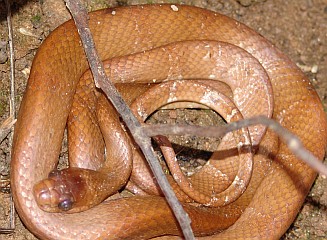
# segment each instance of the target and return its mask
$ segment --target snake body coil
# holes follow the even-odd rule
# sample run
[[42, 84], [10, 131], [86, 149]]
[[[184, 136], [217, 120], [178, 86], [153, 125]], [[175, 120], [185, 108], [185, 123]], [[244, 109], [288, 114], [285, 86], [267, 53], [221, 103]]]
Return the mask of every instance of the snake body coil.
[[[108, 201], [79, 214], [46, 213], [39, 208], [33, 195], [33, 186], [45, 177], [56, 165], [67, 119], [73, 104], [73, 97], [79, 80], [88, 67], [73, 20], [69, 21], [53, 31], [40, 47], [34, 60], [25, 94], [21, 106], [15, 130], [11, 170], [13, 195], [18, 213], [29, 230], [42, 239], [142, 239], [165, 235], [180, 235], [181, 233], [171, 212], [164, 199], [158, 196], [142, 196]], [[213, 12], [189, 6], [147, 5], [102, 10], [90, 14], [90, 27], [101, 59], [109, 59], [141, 52], [176, 42], [193, 40], [202, 41], [221, 41], [242, 48], [256, 58], [270, 78], [273, 97], [273, 118], [298, 136], [307, 148], [319, 158], [323, 159], [326, 143], [326, 118], [320, 101], [308, 78], [284, 55], [261, 36], [239, 22]], [[316, 176], [315, 172], [291, 154], [285, 145], [274, 140], [274, 135], [270, 133], [264, 139], [254, 159], [254, 175], [245, 194], [232, 204], [217, 209], [184, 204], [185, 209], [192, 219], [192, 226], [196, 234], [202, 236], [210, 234], [210, 239], [277, 239], [285, 232], [296, 216]], [[259, 94], [251, 93], [258, 107], [264, 104]], [[272, 159], [266, 163], [261, 159], [261, 155]], [[148, 61], [159, 61], [160, 59], [151, 56]]]

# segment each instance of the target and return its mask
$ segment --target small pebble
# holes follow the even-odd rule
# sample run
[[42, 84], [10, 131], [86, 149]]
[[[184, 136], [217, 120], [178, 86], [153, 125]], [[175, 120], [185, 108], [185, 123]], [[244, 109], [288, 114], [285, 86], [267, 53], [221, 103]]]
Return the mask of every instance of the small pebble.
[[173, 119], [177, 119], [177, 114], [176, 110], [172, 110], [170, 111], [169, 112], [169, 117]]
[[311, 72], [315, 74], [318, 72], [318, 65], [313, 65], [311, 69]]
[[201, 166], [205, 165], [207, 161], [202, 159], [197, 159], [198, 164]]
[[24, 35], [37, 38], [39, 37], [33, 33], [29, 29], [21, 27], [21, 28], [18, 29], [19, 32]]
[[30, 68], [25, 68], [21, 71], [25, 76], [29, 76], [30, 72]]
[[252, 4], [252, 0], [238, 0], [238, 1], [242, 6], [247, 7], [251, 5]]

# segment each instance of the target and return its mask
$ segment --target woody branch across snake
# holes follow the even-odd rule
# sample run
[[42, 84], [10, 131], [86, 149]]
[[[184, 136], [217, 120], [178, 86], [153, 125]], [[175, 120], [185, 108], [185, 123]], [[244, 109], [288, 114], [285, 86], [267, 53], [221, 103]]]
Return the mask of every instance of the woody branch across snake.
[[[291, 121], [294, 118], [298, 118], [299, 107], [296, 106], [301, 106], [301, 110], [309, 104], [310, 110], [312, 110], [311, 103], [313, 107], [316, 107], [317, 111], [314, 112], [320, 117], [311, 123], [309, 125], [319, 132], [319, 137], [317, 132], [317, 136], [313, 134], [309, 135], [316, 138], [315, 141], [319, 141], [314, 144], [315, 147], [320, 144], [319, 150], [313, 150], [314, 151], [318, 151], [317, 155], [321, 158], [324, 150], [324, 144], [325, 144], [324, 131], [325, 131], [325, 121], [323, 112], [321, 112], [322, 109], [319, 100], [310, 86], [310, 83], [304, 79], [304, 77], [295, 66], [290, 63], [288, 59], [284, 57], [278, 50], [276, 50], [272, 47], [270, 50], [271, 44], [269, 44], [264, 39], [257, 35], [251, 35], [256, 34], [242, 25], [238, 25], [239, 24], [222, 16], [198, 9], [188, 8], [189, 7], [177, 6], [177, 11], [175, 11], [171, 6], [152, 6], [153, 7], [116, 9], [110, 12], [99, 12], [95, 14], [97, 19], [98, 20], [98, 14], [103, 17], [103, 18], [100, 18], [101, 21], [97, 21], [101, 23], [102, 20], [104, 21], [104, 15], [107, 20], [108, 14], [110, 18], [116, 18], [117, 14], [122, 13], [122, 16], [126, 16], [124, 14], [136, 14], [136, 16], [143, 16], [151, 17], [154, 14], [154, 16], [161, 16], [162, 13], [165, 18], [165, 21], [176, 17], [175, 12], [178, 12], [177, 17], [182, 17], [184, 21], [192, 19], [192, 24], [195, 24], [197, 22], [199, 17], [201, 20], [197, 26], [190, 35], [184, 32], [181, 36], [182, 40], [192, 40], [193, 41], [184, 43], [181, 46], [180, 44], [170, 44], [158, 50], [150, 51], [140, 55], [134, 55], [132, 63], [135, 62], [135, 59], [139, 60], [141, 63], [145, 63], [142, 57], [151, 59], [157, 59], [155, 57], [162, 51], [164, 52], [163, 56], [166, 56], [164, 54], [168, 52], [168, 64], [171, 56], [172, 57], [181, 61], [185, 61], [186, 63], [193, 64], [193, 62], [189, 63], [189, 56], [185, 56], [188, 51], [182, 50], [191, 46], [191, 49], [200, 49], [200, 59], [195, 58], [195, 60], [192, 58], [192, 61], [196, 61], [196, 65], [203, 66], [204, 64], [201, 61], [206, 61], [208, 63], [208, 55], [210, 59], [212, 58], [214, 61], [217, 56], [215, 52], [219, 52], [220, 61], [227, 61], [227, 60], [222, 60], [226, 51], [224, 52], [227, 44], [227, 48], [231, 50], [229, 54], [231, 55], [227, 55], [230, 60], [233, 56], [236, 56], [236, 60], [233, 61], [243, 61], [239, 59], [245, 58], [247, 60], [239, 64], [239, 62], [236, 64], [238, 66], [242, 65], [242, 67], [249, 71], [246, 72], [247, 74], [244, 75], [250, 74], [252, 72], [252, 68], [246, 65], [248, 62], [254, 61], [253, 64], [266, 62], [262, 60], [270, 59], [271, 56], [277, 55], [282, 58], [282, 60], [278, 59], [278, 61], [272, 61], [271, 63], [269, 60], [266, 66], [273, 66], [273, 70], [269, 69], [258, 78], [264, 79], [261, 82], [252, 83], [255, 80], [251, 78], [245, 85], [250, 86], [250, 91], [254, 91], [256, 94], [253, 95], [260, 95], [261, 92], [257, 92], [257, 87], [254, 86], [261, 86], [260, 84], [267, 82], [267, 76], [273, 79], [279, 79], [279, 77], [274, 77], [275, 72], [280, 70], [284, 79], [285, 77], [289, 77], [289, 72], [293, 73], [291, 75], [291, 80], [293, 76], [300, 77], [301, 81], [297, 79], [294, 81], [295, 85], [293, 86], [287, 86], [287, 83], [292, 83], [292, 81], [286, 83], [286, 87], [273, 94], [275, 104], [276, 102], [279, 103], [280, 99], [283, 98], [283, 100], [289, 100], [284, 98], [285, 96], [281, 97], [283, 91], [287, 91], [292, 88], [292, 91], [296, 92], [299, 89], [299, 93], [301, 93], [301, 99], [297, 99], [296, 96], [286, 96], [290, 98], [295, 97], [295, 104], [288, 105], [285, 103], [273, 107], [279, 109], [279, 111], [274, 110], [274, 114], [277, 115], [279, 114], [280, 119], [283, 119], [284, 122]], [[195, 224], [196, 221], [203, 222], [197, 218], [202, 216], [201, 211], [210, 211], [210, 216], [213, 217], [214, 219], [222, 213], [226, 214], [225, 210], [229, 210], [228, 214], [231, 220], [237, 219], [241, 213], [243, 213], [232, 227], [222, 233], [217, 234], [218, 231], [217, 228], [211, 226], [201, 226], [200, 225], [195, 227], [195, 233], [197, 230], [200, 235], [215, 234], [215, 237], [221, 238], [226, 237], [238, 237], [243, 238], [247, 236], [251, 238], [252, 234], [259, 234], [258, 236], [268, 236], [274, 238], [282, 233], [283, 229], [288, 227], [285, 222], [291, 222], [290, 218], [294, 218], [299, 206], [292, 207], [291, 205], [295, 205], [299, 203], [297, 201], [294, 201], [294, 198], [303, 199], [304, 192], [308, 190], [308, 182], [312, 181], [313, 175], [310, 175], [310, 170], [308, 170], [310, 176], [306, 175], [303, 179], [301, 174], [301, 182], [296, 182], [300, 180], [296, 178], [297, 174], [303, 173], [303, 170], [304, 165], [297, 165], [294, 169], [296, 173], [285, 173], [285, 167], [276, 166], [276, 163], [272, 161], [267, 162], [266, 168], [268, 168], [268, 173], [262, 173], [262, 176], [260, 172], [258, 178], [263, 179], [267, 182], [264, 184], [259, 181], [255, 187], [248, 187], [243, 198], [241, 197], [232, 204], [231, 207], [221, 207], [219, 211], [213, 208], [216, 203], [220, 201], [215, 199], [210, 199], [209, 202], [206, 200], [206, 197], [199, 197], [202, 205], [198, 206], [195, 203], [187, 204], [185, 205], [186, 208], [191, 208], [189, 210], [190, 215], [193, 214]], [[238, 71], [233, 69], [232, 73], [228, 73], [228, 70], [222, 68], [223, 70], [221, 70], [221, 66], [217, 69], [217, 61], [213, 62], [214, 66], [209, 66], [209, 70], [204, 69], [202, 74], [197, 75], [193, 73], [183, 73], [186, 78], [196, 78], [195, 82], [191, 81], [186, 84], [179, 80], [177, 82], [173, 82], [171, 86], [168, 85], [170, 88], [168, 100], [174, 99], [174, 101], [190, 101], [187, 93], [185, 98], [183, 92], [191, 92], [194, 91], [194, 95], [191, 95], [192, 98], [193, 96], [201, 96], [201, 93], [203, 96], [199, 98], [197, 101], [210, 107], [214, 108], [215, 106], [211, 106], [212, 103], [212, 96], [215, 96], [215, 99], [218, 99], [219, 96], [225, 96], [225, 95], [231, 94], [240, 101], [235, 103], [234, 105], [227, 100], [223, 100], [226, 106], [233, 109], [234, 113], [237, 111], [234, 105], [239, 105], [241, 109], [241, 113], [243, 109], [245, 109], [243, 113], [245, 116], [247, 113], [247, 108], [248, 103], [243, 103], [250, 98], [250, 102], [255, 99], [253, 97], [252, 98], [239, 89], [241, 86], [239, 81], [233, 81], [229, 79], [226, 73], [233, 75], [237, 80], [239, 77], [245, 77], [237, 75]], [[248, 41], [256, 47], [253, 49], [247, 49], [252, 55], [256, 55], [256, 51], [260, 53], [258, 58], [260, 59], [256, 61], [252, 59], [249, 54], [239, 48], [231, 45], [230, 43], [238, 42], [239, 46], [241, 41], [233, 39], [236, 37], [233, 35], [230, 40], [227, 33], [227, 36], [222, 36], [222, 39], [220, 39], [221, 36], [219, 36], [219, 40], [226, 40], [223, 42], [216, 43], [216, 39], [217, 38], [211, 30], [210, 33], [206, 33], [207, 29], [204, 30], [203, 29], [198, 34], [197, 29], [201, 29], [201, 26], [207, 26], [210, 21], [210, 23], [216, 23], [217, 20], [220, 23], [227, 24], [229, 31], [231, 26], [228, 26], [228, 22], [235, 24], [241, 28], [241, 35], [244, 34], [249, 37], [246, 41], [242, 38], [242, 47], [247, 48], [247, 41]], [[260, 204], [260, 197], [257, 195], [259, 190], [263, 191], [263, 194], [259, 196], [266, 195], [262, 196], [267, 199], [271, 198], [269, 195], [272, 191], [266, 192], [271, 186], [269, 184], [271, 181], [267, 180], [267, 177], [273, 177], [274, 180], [279, 177], [282, 184], [285, 184], [284, 187], [291, 192], [290, 198], [293, 199], [293, 201], [287, 202], [287, 207], [283, 209], [283, 208], [273, 209], [271, 207], [272, 202], [259, 205], [260, 208], [259, 213], [256, 207], [247, 204], [255, 204], [255, 206], [258, 205], [252, 202], [259, 201]], [[111, 226], [111, 228], [101, 233], [92, 233], [92, 234], [100, 234], [100, 237], [109, 237], [109, 238], [120, 237], [124, 238], [128, 236], [132, 238], [136, 237], [137, 235], [135, 235], [136, 231], [139, 234], [139, 237], [153, 237], [155, 235], [178, 233], [178, 228], [174, 230], [174, 227], [170, 226], [168, 232], [165, 232], [166, 230], [159, 229], [159, 230], [153, 230], [152, 228], [151, 231], [143, 232], [147, 230], [139, 228], [139, 226], [134, 225], [135, 222], [132, 222], [136, 220], [133, 220], [130, 222], [133, 226], [125, 230], [123, 233], [116, 232], [119, 227], [119, 220], [115, 226]], [[258, 155], [262, 154], [263, 156], [267, 155], [268, 158], [272, 155], [274, 155], [274, 159], [277, 163], [280, 156], [281, 159], [287, 159], [287, 162], [290, 166], [296, 165], [295, 162], [289, 154], [287, 154], [287, 150], [283, 150], [283, 148], [278, 150], [270, 150], [270, 149], [275, 149], [270, 146], [278, 145], [278, 141], [277, 142], [274, 139], [277, 139], [272, 136], [266, 138], [267, 145], [260, 145], [265, 147], [259, 147], [254, 158], [260, 158]], [[63, 215], [51, 215], [59, 217], [47, 226], [35, 226], [39, 224], [25, 222], [26, 225], [30, 227], [30, 228], [35, 234], [43, 238], [52, 238], [63, 234], [52, 232], [52, 230], [48, 229], [52, 227], [50, 225], [54, 226], [55, 224], [59, 224], [62, 219], [60, 219]], [[141, 112], [143, 115], [141, 117], [143, 117], [150, 113], [145, 113], [147, 106], [151, 103], [161, 101], [162, 99], [157, 99], [150, 96], [158, 96], [158, 94], [152, 94], [152, 91], [156, 91], [151, 89], [150, 92], [145, 92], [144, 95], [139, 99], [146, 99], [146, 101], [142, 103], [143, 100], [137, 100], [134, 106], [137, 106], [138, 111], [141, 107], [140, 104], [142, 105], [142, 111]], [[267, 92], [263, 96], [267, 96], [267, 98], [263, 101], [266, 106], [262, 111], [267, 111], [266, 115], [270, 116], [269, 110], [272, 109], [272, 99], [270, 97], [271, 96], [271, 91], [276, 89], [275, 88], [279, 89], [277, 83], [272, 82], [272, 89], [270, 88], [268, 83], [268, 88], [266, 84], [259, 88]], [[29, 213], [40, 214], [38, 219], [34, 219], [33, 221], [44, 221], [48, 223], [49, 220], [46, 216], [50, 216], [40, 211], [31, 208], [27, 210], [27, 209], [24, 209], [25, 207], [30, 207], [29, 199], [21, 209], [19, 209], [22, 218], [26, 220], [29, 216], [26, 214], [26, 211], [33, 211]], [[202, 80], [205, 75], [211, 81], [215, 79], [216, 76], [213, 76], [219, 73], [223, 73], [218, 77], [221, 81], [229, 83], [229, 92], [221, 93], [222, 90], [215, 90], [217, 87], [216, 84], [207, 84], [208, 82]], [[70, 238], [75, 235], [69, 235], [69, 234], [80, 234], [91, 239], [95, 237], [92, 237], [91, 233], [85, 235], [84, 231], [87, 230], [83, 227], [71, 229], [73, 232], [68, 234], [67, 236], [64, 237]], [[125, 63], [122, 65], [127, 66], [128, 60], [117, 58], [111, 61], [109, 64], [110, 66], [118, 66], [115, 69], [118, 69], [121, 63]], [[250, 142], [256, 143], [255, 145], [259, 144], [260, 140], [256, 140], [260, 137], [261, 133], [253, 133], [254, 130], [249, 130], [251, 136], [251, 140], [247, 139], [246, 143]], [[151, 204], [149, 203], [151, 205], [155, 202], [160, 201], [160, 200], [156, 198], [152, 199], [152, 197], [140, 197], [140, 203], [142, 207], [144, 203], [147, 206], [146, 201], [150, 200]], [[125, 202], [125, 199], [117, 202], [108, 202], [109, 205], [113, 204], [113, 206], [118, 207], [122, 205], [125, 207], [128, 206], [129, 202], [134, 200], [126, 200], [127, 202]], [[216, 159], [210, 159], [209, 164], [206, 165], [208, 169], [205, 176], [209, 176], [213, 168], [216, 169], [218, 165], [210, 164], [210, 162], [218, 162]], [[179, 75], [173, 75], [176, 74], [176, 71], [180, 71], [180, 69], [169, 68], [170, 70], [172, 69], [173, 74], [170, 71], [169, 74], [166, 73], [162, 73], [168, 75], [166, 77], [174, 77], [178, 80], [180, 76], [180, 72], [177, 72]], [[253, 218], [263, 216], [265, 221], [268, 221], [265, 223], [264, 221], [261, 225], [259, 224], [255, 227], [255, 231], [251, 224], [258, 224]], [[201, 188], [203, 184], [201, 183], [202, 180], [198, 180], [198, 176], [195, 177], [192, 184], [197, 186], [195, 188]], [[21, 141], [26, 143], [25, 140], [20, 140], [21, 136], [15, 138], [14, 154], [18, 153], [18, 156], [20, 151], [16, 151], [16, 147], [19, 143], [16, 143]], [[272, 198], [276, 197], [277, 201], [277, 207], [285, 206], [285, 199], [283, 198], [283, 202], [279, 202], [278, 196], [272, 195]], [[299, 130], [300, 132], [304, 130], [303, 128], [301, 130], [300, 127], [296, 127], [297, 122], [289, 123], [293, 130]], [[158, 40], [155, 38], [147, 39], [147, 36], [142, 36], [137, 35], [136, 37], [142, 37], [142, 41], [144, 39], [148, 40], [146, 42], [156, 42]], [[150, 27], [152, 31], [147, 30], [147, 32], [153, 34], [151, 37], [156, 36], [156, 25]], [[268, 228], [272, 226], [268, 226], [268, 224], [270, 217], [275, 224], [274, 230]], [[13, 179], [21, 174], [25, 174], [25, 171], [19, 170], [18, 173], [13, 172]], [[56, 31], [47, 39], [50, 39], [50, 40], [46, 40], [52, 44], [51, 40], [57, 40], [55, 35]], [[262, 165], [265, 164], [263, 159], [261, 159], [256, 161], [254, 160], [254, 168], [258, 162]], [[28, 109], [31, 105], [23, 102], [22, 109], [27, 108]], [[121, 213], [130, 214], [132, 212], [128, 211], [126, 212], [126, 208], [120, 209]], [[234, 158], [228, 163], [228, 166], [231, 166], [237, 161]], [[61, 28], [65, 32], [58, 33], [66, 35], [67, 25]], [[158, 87], [163, 89], [167, 87], [167, 84], [160, 84], [156, 88]], [[154, 215], [151, 219], [157, 224], [157, 220], [155, 220], [156, 214], [158, 214], [155, 210]], [[235, 67], [235, 64], [228, 62], [230, 70]], [[125, 81], [130, 81], [125, 79], [128, 79], [128, 74], [126, 76], [120, 76], [121, 79], [124, 79]], [[42, 59], [42, 50], [40, 50], [37, 57]], [[181, 63], [179, 62], [175, 63], [176, 68], [181, 68], [185, 66], [182, 66], [177, 65]], [[238, 114], [234, 114], [231, 118], [227, 113], [227, 117], [224, 118], [228, 118], [228, 121]], [[222, 169], [232, 175], [231, 178], [235, 177], [235, 180], [239, 175], [235, 177], [235, 173], [231, 173]], [[302, 120], [307, 120], [308, 114], [310, 115], [310, 113], [306, 113]], [[293, 215], [293, 216], [283, 216], [282, 211], [285, 211], [287, 215]], [[58, 227], [60, 231], [66, 232], [63, 227]], [[40, 73], [35, 69], [34, 75], [37, 76]], [[255, 70], [253, 75], [259, 75], [256, 71], [261, 71], [261, 70]], [[204, 93], [210, 92], [210, 97], [206, 93], [205, 96], [206, 97], [204, 101]], [[303, 90], [308, 96], [303, 98]], [[13, 164], [14, 167], [20, 163], [17, 162], [15, 163], [15, 160]], [[204, 232], [202, 228], [206, 228], [207, 231], [209, 229], [209, 232]], [[127, 232], [131, 230], [133, 235], [125, 235], [124, 234], [132, 234]], [[177, 32], [178, 35], [178, 29], [174, 29], [174, 35]], [[24, 161], [24, 168], [29, 168]], [[188, 29], [194, 27], [192, 25], [187, 26]], [[47, 120], [50, 121], [49, 124], [57, 124], [52, 122], [52, 120]], [[82, 219], [82, 215], [79, 215], [78, 220]], [[195, 34], [197, 38], [193, 39], [193, 34]], [[276, 212], [278, 211], [278, 216], [274, 215], [274, 210], [276, 215]], [[76, 44], [68, 47], [74, 47], [74, 51]], [[20, 203], [18, 202], [17, 207], [20, 208]], [[110, 217], [119, 217], [114, 215], [114, 213]], [[138, 29], [141, 34], [143, 29]], [[250, 195], [255, 197], [250, 200]], [[151, 9], [151, 15], [147, 11]], [[135, 21], [137, 23], [137, 21], [145, 21], [136, 19]], [[169, 27], [173, 27], [174, 25], [171, 23]], [[160, 33], [160, 37], [166, 38]], [[256, 45], [258, 40], [259, 44], [263, 44], [263, 45]], [[49, 65], [58, 63], [55, 61]], [[33, 82], [33, 78], [30, 78], [30, 82]], [[308, 84], [304, 88], [302, 84]], [[252, 184], [255, 177], [252, 176]], [[155, 78], [150, 76], [150, 79], [153, 80]], [[252, 107], [255, 108], [259, 111], [259, 107]], [[216, 186], [211, 186], [209, 188], [215, 188]], [[39, 201], [39, 206], [42, 207], [42, 200], [41, 205]], [[148, 214], [151, 213], [151, 210], [147, 211]], [[244, 154], [243, 151], [239, 152], [240, 154]], [[160, 208], [164, 207], [159, 203]], [[208, 52], [208, 48], [213, 50]], [[160, 55], [160, 59], [165, 58]], [[56, 92], [54, 85], [52, 88]], [[302, 138], [302, 141], [306, 144], [306, 142]], [[28, 148], [30, 148], [31, 144], [28, 144]], [[227, 167], [222, 164], [222, 168]], [[294, 186], [292, 191], [292, 184], [296, 185]], [[285, 106], [283, 104], [285, 104], [288, 109], [285, 109]], [[265, 63], [262, 69], [264, 71]], [[278, 164], [284, 165], [284, 162]], [[214, 171], [216, 176], [218, 172]], [[101, 216], [102, 210], [98, 216]], [[68, 36], [69, 41], [72, 39]], [[260, 50], [264, 49], [261, 54]], [[28, 96], [28, 91], [34, 91], [34, 90], [29, 90], [27, 91]], [[45, 109], [43, 106], [42, 113]], [[254, 176], [256, 173], [253, 169]], [[203, 89], [203, 93], [199, 89]], [[171, 98], [171, 94], [175, 95]], [[82, 164], [78, 162], [74, 164]], [[16, 195], [16, 199], [20, 197]], [[257, 196], [259, 200], [255, 200]], [[166, 25], [161, 25], [162, 28]], [[201, 78], [201, 81], [196, 79]], [[303, 126], [303, 121], [300, 121]], [[56, 133], [51, 132], [51, 135]], [[219, 99], [226, 99], [224, 97]], [[24, 131], [20, 129], [17, 131]], [[20, 186], [13, 186], [19, 188]], [[125, 224], [129, 222], [126, 220]], [[35, 59], [34, 64], [37, 62]], [[205, 16], [201, 18], [201, 15]], [[177, 23], [183, 23], [183, 21]], [[247, 34], [252, 33], [249, 36]], [[159, 41], [163, 41], [162, 38]], [[84, 80], [87, 83], [88, 80]], [[194, 89], [198, 89], [195, 92]], [[218, 109], [217, 111], [223, 111]], [[99, 115], [98, 118], [102, 118]], [[316, 128], [314, 124], [317, 124]], [[44, 144], [42, 140], [42, 146]], [[299, 173], [296, 172], [299, 169]], [[52, 174], [57, 176], [58, 174]], [[239, 182], [236, 185], [240, 185]], [[133, 44], [137, 43], [134, 41]], [[198, 226], [199, 230], [196, 229]], [[192, 18], [192, 16], [197, 16]], [[226, 44], [225, 42], [230, 42]], [[185, 60], [183, 57], [187, 58]], [[32, 70], [34, 70], [34, 65]], [[44, 87], [49, 88], [49, 86]], [[148, 111], [153, 111], [153, 109]], [[265, 207], [270, 209], [265, 209]], [[115, 14], [112, 14], [115, 11]], [[60, 28], [57, 32], [60, 31]], [[51, 39], [51, 36], [54, 37]], [[83, 96], [85, 93], [82, 93]], [[62, 98], [62, 95], [59, 97]], [[179, 100], [180, 97], [182, 100]], [[37, 163], [38, 166], [40, 163]], [[138, 178], [137, 176], [134, 179]], [[286, 178], [289, 176], [289, 179]], [[23, 186], [24, 189], [26, 186]], [[135, 199], [138, 201], [138, 198]], [[224, 229], [226, 226], [223, 226]], [[211, 26], [215, 24], [211, 24]], [[201, 51], [205, 51], [201, 53]], [[205, 100], [209, 102], [205, 102]], [[292, 110], [294, 113], [292, 114]], [[51, 114], [55, 114], [51, 112]], [[222, 115], [224, 114], [220, 112]], [[105, 141], [107, 141], [105, 137]], [[309, 146], [308, 148], [311, 150]], [[233, 158], [229, 156], [227, 157]], [[91, 168], [95, 166], [91, 166]], [[279, 187], [280, 190], [281, 185]], [[298, 191], [301, 190], [300, 193]], [[275, 194], [276, 192], [271, 194]], [[243, 192], [244, 190], [240, 191]], [[279, 196], [280, 199], [282, 198]], [[266, 214], [265, 216], [262, 215]], [[45, 217], [44, 219], [41, 218]], [[246, 221], [247, 223], [243, 222]], [[250, 223], [251, 227], [249, 226]], [[43, 48], [46, 49], [46, 47]], [[86, 79], [87, 77], [84, 77]], [[186, 85], [186, 87], [183, 86]], [[33, 87], [30, 88], [33, 89]], [[67, 94], [67, 92], [64, 93]], [[181, 96], [178, 95], [181, 94]], [[305, 131], [308, 132], [308, 130]], [[277, 151], [276, 153], [274, 151]]]

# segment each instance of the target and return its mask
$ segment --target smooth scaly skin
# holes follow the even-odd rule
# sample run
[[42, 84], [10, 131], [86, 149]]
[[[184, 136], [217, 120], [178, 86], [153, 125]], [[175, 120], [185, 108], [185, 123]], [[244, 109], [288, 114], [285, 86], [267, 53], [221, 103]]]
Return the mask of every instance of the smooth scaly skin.
[[[12, 188], [17, 211], [28, 228], [40, 238], [47, 239], [146, 238], [164, 234], [174, 234], [177, 228], [168, 207], [161, 197], [141, 197], [117, 200], [102, 204], [88, 211], [73, 215], [51, 214], [44, 212], [37, 207], [32, 192], [34, 184], [45, 177], [54, 168], [60, 148], [66, 120], [71, 106], [73, 94], [78, 80], [87, 67], [86, 61], [73, 23], [69, 22], [60, 27], [50, 35], [40, 48], [34, 60], [26, 92], [20, 110], [14, 138], [12, 165]], [[167, 5], [165, 6], [130, 7], [116, 9], [114, 16], [111, 9], [91, 14], [90, 25], [97, 47], [102, 59], [129, 54], [179, 40], [205, 39], [226, 41], [244, 48], [258, 59], [266, 70], [272, 81], [275, 103], [273, 117], [300, 137], [305, 146], [319, 158], [323, 158], [326, 142], [326, 120], [319, 98], [308, 80], [293, 63], [259, 35], [237, 22], [221, 15], [204, 10], [178, 5], [179, 11], [174, 11]], [[278, 239], [286, 230], [294, 219], [316, 175], [312, 170], [290, 154], [285, 145], [280, 145], [276, 159], [257, 190], [248, 207], [234, 225], [215, 237], [235, 239], [253, 238], [266, 239]], [[226, 216], [224, 211], [229, 211], [228, 207], [224, 208], [221, 213], [213, 213], [208, 217], [195, 213], [202, 210], [186, 207], [192, 219], [194, 229], [211, 228], [208, 224]], [[237, 209], [228, 214], [238, 216]], [[231, 217], [231, 222], [236, 221]]]
[[[115, 58], [104, 65], [110, 79], [115, 82], [151, 82], [153, 78], [158, 82], [167, 80], [182, 79], [205, 79], [203, 83], [221, 91], [223, 83], [229, 86], [229, 91], [233, 94], [232, 100], [242, 113], [243, 117], [248, 118], [258, 115], [271, 117], [273, 109], [272, 88], [266, 73], [260, 64], [252, 55], [240, 48], [226, 43], [214, 41], [184, 41], [163, 46], [143, 53], [131, 55], [125, 58]], [[230, 150], [236, 147], [232, 134], [227, 134], [207, 164], [198, 172], [190, 177], [191, 187], [187, 193], [193, 192], [193, 198], [196, 202], [215, 207], [228, 204], [234, 200], [241, 188], [237, 187], [238, 191], [228, 187], [233, 185], [233, 180], [237, 179], [234, 183], [241, 182], [245, 186], [247, 181], [243, 181], [241, 175], [235, 176], [240, 167], [238, 154], [232, 154]], [[195, 83], [183, 89], [176, 81], [171, 87], [161, 86], [156, 94], [152, 88], [139, 98], [145, 100], [138, 106], [133, 103], [131, 107], [142, 122], [154, 110], [172, 101], [177, 101], [180, 106], [186, 97], [189, 101], [206, 103], [212, 105], [217, 105], [221, 102], [218, 97], [214, 97], [214, 90], [207, 89], [203, 92]], [[149, 170], [145, 160], [135, 152], [133, 156], [133, 168], [131, 180], [144, 191], [152, 194], [158, 192], [151, 173], [146, 174]], [[265, 131], [264, 127], [255, 126], [249, 129], [253, 145], [258, 145]], [[128, 102], [131, 94], [124, 89], [121, 93]], [[225, 148], [230, 153], [228, 158], [222, 156]], [[233, 115], [233, 110], [225, 118], [227, 123]], [[251, 168], [249, 164], [245, 164], [240, 168]], [[195, 193], [194, 189], [200, 189], [201, 194]], [[186, 189], [186, 183], [183, 188], [184, 193]], [[176, 177], [176, 172], [170, 170]], [[224, 159], [218, 162], [217, 159]], [[83, 129], [82, 125], [79, 129]]]

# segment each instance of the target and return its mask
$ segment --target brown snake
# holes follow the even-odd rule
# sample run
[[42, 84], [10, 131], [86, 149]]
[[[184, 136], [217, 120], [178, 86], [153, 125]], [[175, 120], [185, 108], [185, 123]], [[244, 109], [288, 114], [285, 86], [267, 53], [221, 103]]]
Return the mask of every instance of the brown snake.
[[[70, 21], [62, 25], [49, 35], [40, 48], [34, 60], [26, 91], [21, 106], [15, 130], [11, 171], [12, 189], [17, 211], [29, 230], [42, 239], [91, 239], [104, 238], [108, 239], [149, 238], [165, 235], [181, 235], [175, 220], [164, 199], [159, 196], [139, 196], [107, 201], [86, 211], [74, 214], [48, 213], [38, 207], [33, 194], [33, 188], [36, 183], [45, 178], [56, 165], [67, 118], [70, 113], [76, 87], [82, 75], [88, 67], [73, 21]], [[264, 38], [239, 22], [213, 12], [188, 6], [150, 5], [101, 10], [90, 14], [90, 28], [102, 60], [132, 54], [178, 41], [195, 40], [209, 40], [226, 42], [244, 49], [259, 61], [270, 78], [273, 95], [273, 118], [298, 136], [308, 150], [322, 160], [326, 144], [326, 118], [320, 101], [309, 80], [291, 61]], [[185, 203], [184, 207], [192, 219], [192, 227], [197, 235], [211, 235], [209, 239], [278, 239], [287, 229], [294, 219], [317, 174], [290, 153], [285, 145], [277, 141], [275, 135], [268, 131], [255, 155], [253, 165], [253, 175], [245, 193], [233, 203], [219, 208], [204, 207]], [[256, 92], [254, 85], [239, 83], [240, 87], [230, 86], [235, 97], [248, 99], [250, 94], [256, 102], [256, 108], [270, 109], [269, 100], [262, 101], [261, 92]], [[242, 85], [255, 92], [236, 95]], [[258, 143], [257, 137], [251, 134], [252, 143]], [[161, 60], [152, 56], [147, 59], [155, 62]], [[210, 52], [209, 58], [215, 58], [215, 54]], [[230, 64], [243, 68], [242, 64]], [[131, 65], [125, 64], [126, 69]], [[244, 75], [252, 73], [247, 71]], [[242, 113], [245, 117], [250, 115]], [[232, 166], [234, 161], [229, 161]]]

